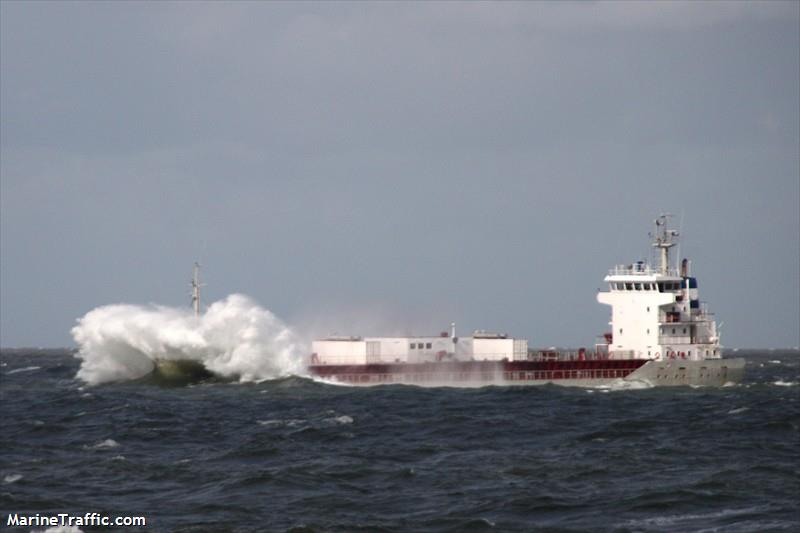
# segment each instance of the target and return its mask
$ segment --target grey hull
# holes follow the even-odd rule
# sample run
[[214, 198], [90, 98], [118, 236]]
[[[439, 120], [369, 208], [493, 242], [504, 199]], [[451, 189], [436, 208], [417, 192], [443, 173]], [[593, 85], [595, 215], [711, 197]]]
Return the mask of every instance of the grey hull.
[[696, 361], [676, 360], [650, 361], [626, 377], [624, 381], [640, 381], [655, 386], [704, 386], [719, 387], [729, 384], [740, 383], [744, 377], [745, 363], [744, 358], [733, 358], [729, 359], [716, 359]]
[[200, 361], [184, 359], [178, 360], [169, 360], [159, 359], [155, 361], [152, 377], [157, 381], [168, 383], [189, 383], [206, 379], [213, 376]]
[[552, 384], [561, 386], [589, 388], [648, 388], [654, 386], [687, 386], [720, 387], [741, 382], [744, 376], [745, 360], [741, 358], [695, 361], [680, 360], [648, 361], [624, 377], [595, 378], [577, 379], [520, 379], [512, 381], [505, 379], [503, 371], [492, 374], [481, 372], [466, 376], [452, 373], [435, 372], [422, 375], [417, 373], [399, 373], [388, 375], [386, 380], [378, 374], [356, 374], [367, 378], [349, 379], [344, 375], [322, 379], [328, 382], [353, 386], [373, 386], [393, 384], [403, 384], [427, 387], [451, 387], [464, 388], [494, 386], [532, 386]]

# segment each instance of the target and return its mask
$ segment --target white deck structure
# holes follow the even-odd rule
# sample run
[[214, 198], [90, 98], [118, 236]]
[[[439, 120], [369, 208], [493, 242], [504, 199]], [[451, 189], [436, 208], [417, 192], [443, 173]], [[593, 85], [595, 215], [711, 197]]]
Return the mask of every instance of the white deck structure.
[[402, 363], [420, 363], [450, 361], [502, 361], [525, 360], [528, 355], [528, 340], [511, 338], [506, 335], [476, 331], [471, 337], [459, 338], [455, 335], [455, 324], [451, 324], [451, 332], [443, 332], [437, 336], [391, 337], [348, 337], [332, 336], [312, 342], [312, 364], [329, 365], [356, 365]]

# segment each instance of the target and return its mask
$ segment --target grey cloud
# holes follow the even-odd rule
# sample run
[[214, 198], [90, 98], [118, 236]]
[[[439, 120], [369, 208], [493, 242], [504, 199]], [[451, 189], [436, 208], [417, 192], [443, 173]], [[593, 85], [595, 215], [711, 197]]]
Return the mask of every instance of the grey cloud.
[[[593, 301], [607, 266], [646, 255], [648, 222], [661, 209], [685, 214], [686, 252], [696, 259], [704, 295], [728, 325], [727, 344], [798, 345], [798, 148], [800, 144], [798, 7], [796, 3], [260, 3], [2, 3], [2, 8], [0, 99], [2, 163], [1, 192], [2, 344], [65, 343], [72, 320], [94, 306], [113, 301], [184, 303], [186, 270], [198, 255], [207, 265], [209, 298], [245, 291], [285, 318], [329, 319], [379, 307], [402, 323], [437, 329], [454, 318], [467, 327], [497, 328], [530, 337], [532, 344], [587, 344], [606, 327], [607, 311]], [[752, 313], [777, 318], [753, 326]]]

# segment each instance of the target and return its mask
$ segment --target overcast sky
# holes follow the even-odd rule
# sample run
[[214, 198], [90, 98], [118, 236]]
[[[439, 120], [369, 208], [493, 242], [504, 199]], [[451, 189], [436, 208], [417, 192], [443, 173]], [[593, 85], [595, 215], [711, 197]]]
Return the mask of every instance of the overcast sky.
[[122, 302], [187, 306], [192, 262], [203, 262], [207, 303], [237, 291], [248, 295], [300, 330], [359, 334], [436, 333], [455, 320], [461, 330], [490, 329], [528, 338], [532, 346], [589, 345], [608, 327], [609, 309], [594, 299], [608, 268], [645, 257], [652, 220], [662, 210], [674, 213], [685, 237], [680, 252], [692, 258], [701, 294], [718, 316], [726, 346], [783, 347], [800, 345], [800, 2], [313, 3], [1, 2], [0, 346], [70, 346], [74, 320], [98, 305]]

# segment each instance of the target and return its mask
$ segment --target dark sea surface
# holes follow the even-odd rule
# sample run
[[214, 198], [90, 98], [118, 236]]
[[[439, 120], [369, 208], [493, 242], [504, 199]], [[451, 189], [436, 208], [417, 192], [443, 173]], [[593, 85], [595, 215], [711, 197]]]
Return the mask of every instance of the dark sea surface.
[[579, 389], [553, 387], [421, 388], [402, 386], [355, 388], [328, 385], [297, 377], [252, 384], [211, 381], [170, 387], [147, 379], [89, 387], [75, 378], [79, 363], [68, 351], [6, 351], [0, 356], [0, 404], [3, 428], [0, 438], [0, 516], [5, 530], [8, 513], [145, 515], [151, 531], [713, 531], [735, 532], [800, 531], [800, 354], [796, 351], [739, 351], [749, 361], [745, 384], [723, 388]]

